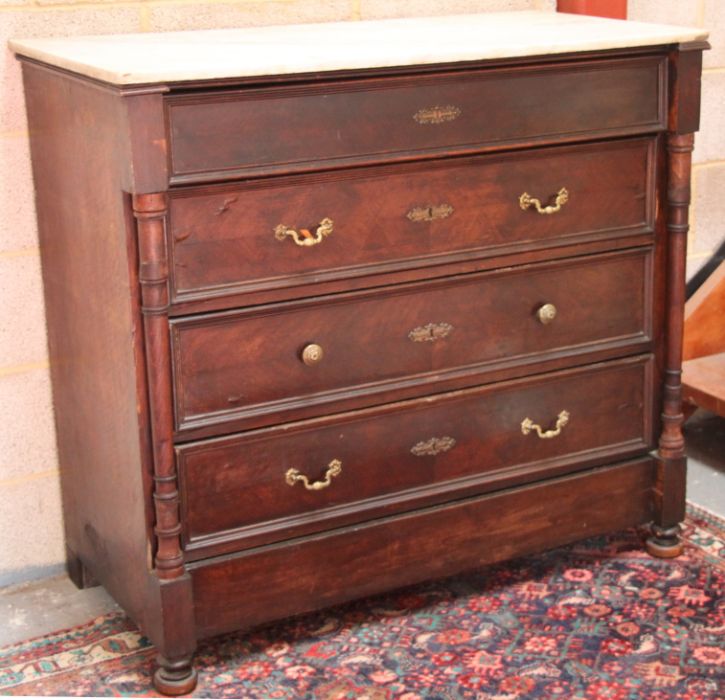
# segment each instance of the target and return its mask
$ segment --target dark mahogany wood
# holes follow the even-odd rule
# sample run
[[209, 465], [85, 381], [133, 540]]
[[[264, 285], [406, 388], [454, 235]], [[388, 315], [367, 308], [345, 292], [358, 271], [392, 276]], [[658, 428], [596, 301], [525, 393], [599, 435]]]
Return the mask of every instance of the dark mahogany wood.
[[[537, 249], [536, 244], [523, 246], [519, 244], [458, 255], [444, 256], [440, 259], [422, 258], [344, 270], [345, 277], [330, 278], [327, 272], [312, 273], [294, 282], [301, 282], [300, 286], [287, 286], [282, 278], [268, 287], [261, 286], [253, 291], [240, 292], [234, 287], [192, 294], [176, 300], [169, 308], [169, 317], [179, 317], [242, 307], [248, 307], [374, 288], [423, 280], [435, 280], [456, 275], [512, 267], [560, 258], [567, 258], [651, 245], [655, 238], [652, 231], [644, 227], [638, 233], [636, 229], [578, 237], [576, 244], [564, 237], [553, 239], [543, 247]], [[659, 275], [664, 271], [661, 265], [654, 272]], [[454, 261], [445, 261], [450, 256]], [[487, 250], [494, 256], [489, 258]]]
[[669, 56], [668, 85], [669, 97], [667, 132], [675, 134], [692, 134], [699, 129], [701, 96], [702, 52], [710, 47], [707, 41], [680, 44]]
[[667, 208], [666, 212], [667, 248], [667, 295], [665, 311], [666, 335], [665, 339], [662, 432], [659, 443], [656, 497], [656, 514], [652, 528], [652, 535], [647, 541], [648, 551], [654, 556], [669, 558], [678, 556], [683, 551], [679, 533], [679, 524], [685, 517], [686, 461], [684, 448], [681, 375], [682, 371], [687, 236], [689, 229], [688, 214], [691, 195], [691, 160], [694, 143], [694, 132], [699, 128], [702, 62], [702, 51], [710, 47], [706, 41], [680, 45], [670, 53], [668, 74], [669, 90], [667, 152]]
[[[652, 517], [653, 460], [641, 460], [552, 480], [409, 513], [319, 535], [270, 546], [190, 566], [194, 590], [196, 623], [200, 638], [256, 625], [271, 619], [329, 606], [343, 601], [431, 578], [444, 576], [535, 551], [551, 548], [580, 538], [645, 522]], [[241, 586], [246, 595], [238, 595]]]
[[[285, 178], [254, 180], [231, 187], [186, 188], [171, 193], [169, 208], [171, 278], [175, 302], [283, 287], [376, 273], [402, 267], [421, 267], [420, 275], [428, 275], [430, 266], [463, 259], [605, 239], [652, 230], [654, 214], [654, 184], [650, 175], [654, 152], [652, 139], [637, 139], [605, 144], [589, 144], [492, 156], [436, 161]], [[333, 220], [334, 232], [316, 246], [297, 246], [290, 237], [279, 242], [273, 234], [278, 225], [314, 231], [325, 217]], [[549, 204], [563, 186], [568, 190], [569, 200], [556, 215], [540, 215], [534, 209], [522, 210], [518, 200], [525, 191]]]
[[183, 561], [179, 541], [180, 523], [178, 509], [178, 495], [172, 439], [173, 425], [169, 396], [171, 392], [171, 370], [168, 319], [168, 280], [164, 218], [167, 203], [162, 195], [138, 195], [133, 198], [133, 209], [136, 220], [139, 245], [139, 278], [145, 335], [146, 359], [150, 397], [150, 424], [153, 446], [155, 529], [157, 540], [156, 563], [160, 579], [173, 579], [183, 575]]
[[[186, 547], [197, 558], [330, 528], [428, 504], [585, 468], [654, 448], [651, 357], [640, 357], [420, 399], [399, 404], [253, 432], [230, 438], [195, 443], [178, 448]], [[291, 486], [284, 480], [288, 469], [296, 469], [312, 481], [323, 480], [328, 465], [334, 458], [341, 462], [342, 470], [325, 489], [308, 491], [300, 484]], [[570, 418], [556, 437], [544, 439], [521, 430], [524, 420], [529, 417], [545, 431], [554, 429], [559, 415], [566, 409]]]
[[30, 132], [47, 316], [69, 574], [80, 587], [100, 582], [140, 625], [146, 635], [172, 659], [189, 656], [195, 645], [188, 574], [180, 578], [186, 593], [179, 595], [179, 584], [164, 587], [154, 569], [152, 555], [157, 543], [152, 528], [155, 517], [152, 502], [152, 466], [148, 418], [136, 240], [129, 200], [122, 189], [133, 184], [132, 159], [127, 149], [128, 114], [112, 91], [26, 63], [23, 67]]
[[[170, 696], [189, 693], [197, 681], [192, 659], [197, 639], [548, 547], [619, 527], [655, 522], [649, 550], [659, 556], [676, 556], [685, 485], [680, 377], [690, 154], [699, 116], [702, 43], [459, 64], [117, 87], [26, 59], [23, 64], [38, 212], [69, 570], [77, 585], [103, 584], [158, 648], [157, 690]], [[324, 216], [334, 220], [332, 235], [307, 248], [273, 238], [276, 225], [314, 230]], [[570, 199], [556, 215], [520, 209], [518, 199], [524, 191], [550, 205], [562, 186]], [[290, 468], [321, 482], [334, 458], [343, 468], [323, 490], [285, 481]], [[551, 431], [563, 409], [570, 420], [551, 440], [521, 432], [525, 417]], [[305, 366], [299, 354], [311, 342], [323, 346], [322, 362]], [[542, 325], [535, 314], [547, 302], [559, 309], [554, 323]]]
[[[138, 408], [145, 400], [136, 377], [138, 296], [135, 287], [135, 260], [129, 260], [129, 239], [133, 233], [121, 189], [122, 172], [109, 166], [109, 153], [122, 149], [123, 119], [113, 94], [35, 66], [24, 64], [23, 69], [29, 122], [49, 341], [68, 563], [75, 580], [97, 579], [139, 620], [148, 624], [156, 615], [146, 599], [152, 585], [145, 564], [152, 534], [146, 530], [149, 480], [142, 452], [144, 425], [139, 422]], [[112, 377], [108, 367], [115, 367], [115, 377], [125, 377], [123, 382]], [[68, 167], [73, 162], [84, 162], [84, 167]], [[93, 143], [87, 136], [94, 129]]]
[[[624, 59], [609, 59], [565, 65], [475, 71], [439, 75], [351, 81], [209, 93], [167, 98], [172, 181], [178, 183], [315, 169], [453, 153], [465, 153], [520, 142], [548, 142], [586, 135], [590, 138], [660, 130], [665, 124], [664, 84], [665, 64], [661, 56]], [[430, 123], [423, 122], [427, 113], [431, 113]]]
[[[181, 432], [249, 419], [258, 425], [280, 419], [317, 413], [339, 400], [365, 405], [377, 400], [382, 391], [393, 398], [400, 389], [413, 396], [434, 389], [443, 381], [467, 375], [469, 384], [486, 380], [478, 375], [487, 370], [542, 362], [553, 357], [581, 355], [606, 348], [621, 349], [650, 340], [652, 331], [651, 305], [652, 274], [650, 249], [635, 249], [617, 253], [566, 260], [350, 294], [172, 321], [177, 426]], [[317, 365], [307, 366], [301, 356], [308, 344], [318, 344], [325, 354]], [[558, 312], [553, 321], [544, 325], [536, 315], [544, 304], [553, 304]], [[433, 338], [425, 330], [442, 335]]]
[[657, 488], [657, 510], [651, 537], [647, 542], [648, 551], [655, 556], [668, 558], [677, 556], [683, 551], [679, 533], [679, 524], [685, 516], [686, 462], [684, 449], [681, 377], [685, 295], [685, 272], [690, 194], [691, 156], [694, 144], [694, 134], [668, 134], [667, 148], [669, 161], [667, 233], [669, 237], [668, 244], [667, 310], [666, 319], [667, 334], [662, 422], [663, 428], [659, 443], [658, 483]]

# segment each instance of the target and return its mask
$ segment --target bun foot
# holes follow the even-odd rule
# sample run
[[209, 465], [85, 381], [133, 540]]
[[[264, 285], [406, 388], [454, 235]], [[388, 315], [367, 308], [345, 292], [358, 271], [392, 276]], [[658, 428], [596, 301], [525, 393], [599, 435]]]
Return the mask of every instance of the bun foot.
[[670, 528], [662, 528], [656, 525], [652, 525], [652, 535], [646, 541], [646, 550], [651, 556], [668, 559], [677, 557], [683, 553], [683, 544], [680, 535], [680, 528], [677, 526]]
[[159, 666], [156, 671], [153, 678], [153, 683], [156, 690], [160, 693], [167, 696], [176, 696], [185, 695], [192, 692], [196, 687], [198, 678], [196, 670], [192, 666], [190, 658], [171, 661], [159, 655], [158, 660]]

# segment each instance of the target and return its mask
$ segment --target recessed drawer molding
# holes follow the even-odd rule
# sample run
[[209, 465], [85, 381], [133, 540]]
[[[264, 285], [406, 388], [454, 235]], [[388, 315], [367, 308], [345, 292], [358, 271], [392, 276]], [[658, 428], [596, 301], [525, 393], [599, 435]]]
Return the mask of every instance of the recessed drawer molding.
[[[304, 84], [295, 86], [207, 92], [166, 98], [172, 182], [176, 184], [343, 166], [360, 163], [402, 160], [440, 154], [458, 154], [525, 143], [548, 143], [577, 138], [609, 137], [658, 131], [665, 127], [664, 58], [658, 55], [632, 58], [579, 61], [522, 71], [507, 67], [437, 75]], [[410, 105], [423, 105], [411, 114]]]
[[[447, 393], [336, 416], [330, 416], [177, 447], [184, 510], [183, 519], [188, 550], [212, 554], [227, 548], [235, 549], [365, 519], [384, 512], [394, 512], [510, 484], [536, 480], [647, 449], [652, 443], [652, 405], [653, 359], [645, 356]], [[556, 440], [522, 436], [522, 409], [535, 416], [559, 416]], [[566, 405], [572, 418], [564, 431], [561, 405]], [[327, 469], [299, 467], [300, 454], [308, 465], [328, 465]], [[289, 488], [299, 482], [306, 488]]]
[[414, 284], [248, 309], [171, 320], [176, 410], [179, 431], [210, 429], [215, 425], [232, 425], [241, 420], [261, 426], [271, 411], [287, 411], [290, 417], [317, 414], [342, 399], [373, 403], [381, 392], [389, 392], [388, 401], [398, 392], [464, 377], [472, 384], [477, 374], [505, 366], [536, 364], [565, 354], [571, 357], [599, 350], [641, 346], [653, 336], [649, 309], [653, 286], [651, 249], [636, 249], [426, 282], [424, 286]]
[[[222, 300], [223, 305], [231, 295], [248, 293], [295, 292], [293, 287], [409, 270], [422, 279], [431, 265], [469, 261], [528, 250], [544, 249], [652, 232], [655, 206], [653, 173], [655, 141], [647, 137], [623, 140], [497, 155], [251, 181], [235, 185], [187, 188], [171, 191], [168, 226], [171, 232], [170, 263], [172, 295], [175, 302]], [[523, 191], [555, 196], [566, 181], [569, 200], [555, 215], [539, 216], [533, 208], [523, 212], [519, 200]]]

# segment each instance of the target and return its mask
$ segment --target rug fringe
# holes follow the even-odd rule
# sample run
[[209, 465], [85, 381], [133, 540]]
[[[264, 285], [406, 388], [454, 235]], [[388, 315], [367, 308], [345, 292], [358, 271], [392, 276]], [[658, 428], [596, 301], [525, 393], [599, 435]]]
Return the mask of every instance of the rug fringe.
[[722, 515], [715, 512], [709, 508], [700, 504], [696, 504], [688, 500], [686, 503], [688, 513], [695, 513], [699, 512], [704, 514], [716, 522], [721, 528], [725, 529], [725, 517]]

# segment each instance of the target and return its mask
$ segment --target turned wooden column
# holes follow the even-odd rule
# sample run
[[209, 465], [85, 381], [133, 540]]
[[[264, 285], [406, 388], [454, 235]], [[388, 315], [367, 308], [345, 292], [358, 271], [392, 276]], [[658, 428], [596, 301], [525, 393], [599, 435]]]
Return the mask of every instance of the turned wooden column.
[[166, 198], [163, 194], [135, 195], [133, 201], [134, 214], [138, 223], [139, 269], [150, 403], [151, 427], [153, 442], [155, 532], [157, 541], [155, 565], [159, 579], [172, 579], [183, 575], [184, 567], [180, 539], [179, 497], [173, 446], [173, 413], [168, 314], [169, 300], [165, 230]]
[[191, 583], [185, 570], [181, 539], [178, 484], [173, 439], [173, 415], [172, 376], [168, 318], [169, 302], [166, 226], [167, 202], [164, 192], [133, 196], [133, 209], [137, 224], [141, 296], [153, 450], [153, 492], [156, 544], [154, 564], [160, 587], [164, 644], [159, 645], [158, 668], [154, 676], [156, 690], [166, 695], [181, 695], [191, 692], [196, 685], [197, 675], [191, 663], [194, 646]]
[[668, 168], [667, 201], [667, 258], [666, 345], [662, 407], [662, 431], [659, 439], [656, 517], [652, 527], [652, 535], [647, 541], [647, 549], [652, 555], [668, 558], [677, 556], [683, 551], [679, 535], [679, 524], [685, 516], [686, 461], [684, 448], [681, 375], [685, 293], [687, 237], [689, 229], [688, 217], [690, 198], [691, 156], [695, 137], [691, 134], [667, 134]]
[[691, 164], [695, 132], [699, 127], [701, 87], [702, 51], [710, 46], [706, 42], [694, 42], [680, 45], [668, 57], [668, 128], [666, 148], [667, 160], [666, 257], [667, 261], [665, 315], [666, 338], [662, 395], [662, 431], [659, 439], [655, 513], [651, 536], [647, 541], [647, 549], [654, 557], [677, 557], [682, 551], [679, 523], [685, 518], [686, 490], [686, 468], [685, 445], [682, 430], [683, 421], [681, 376], [686, 275], [687, 238], [689, 230], [688, 214], [691, 196]]

